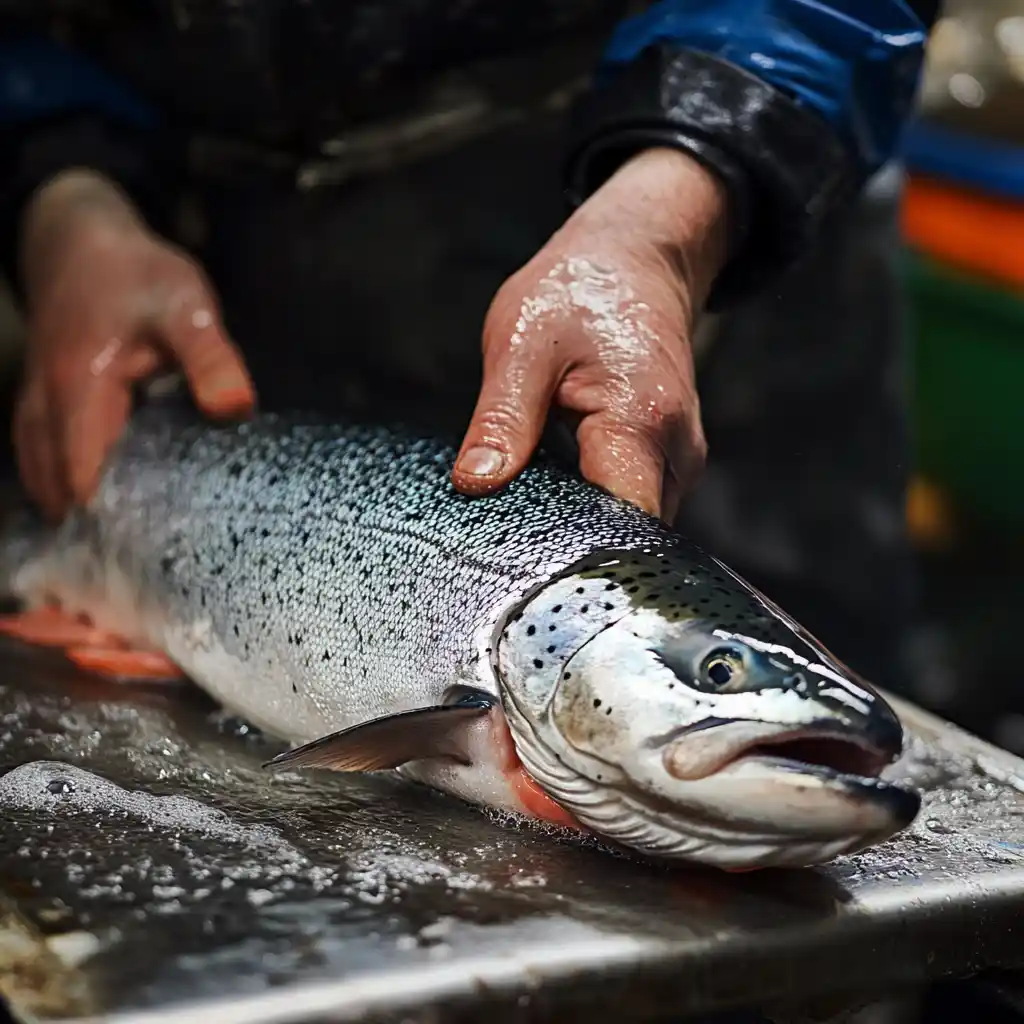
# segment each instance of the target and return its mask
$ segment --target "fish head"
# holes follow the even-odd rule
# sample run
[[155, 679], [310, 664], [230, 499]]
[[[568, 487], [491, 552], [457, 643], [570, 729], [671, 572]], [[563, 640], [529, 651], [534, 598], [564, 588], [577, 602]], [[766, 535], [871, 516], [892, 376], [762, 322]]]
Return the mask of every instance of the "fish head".
[[899, 756], [904, 739], [900, 722], [886, 702], [772, 603], [717, 561], [690, 550], [600, 555], [537, 591], [505, 625], [498, 643], [496, 666], [508, 723], [523, 767], [550, 797], [596, 834], [650, 855], [689, 860], [732, 869], [812, 865], [881, 841], [910, 824], [920, 807], [919, 795], [878, 778], [883, 769]]

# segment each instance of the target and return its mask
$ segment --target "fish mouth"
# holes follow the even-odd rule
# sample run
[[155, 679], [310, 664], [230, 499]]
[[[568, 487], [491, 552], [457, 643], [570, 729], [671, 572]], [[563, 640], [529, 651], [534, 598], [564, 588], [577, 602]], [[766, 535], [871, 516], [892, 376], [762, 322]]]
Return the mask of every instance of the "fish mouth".
[[[680, 813], [680, 797], [697, 832], [720, 835], [723, 845], [710, 859], [725, 867], [800, 866], [818, 862], [880, 842], [911, 824], [920, 809], [921, 799], [917, 793], [878, 777], [898, 756], [901, 744], [877, 745], [862, 735], [851, 736], [834, 727], [805, 727], [771, 735], [768, 723], [732, 723], [719, 726], [724, 735], [718, 754], [698, 765], [694, 757], [681, 756], [697, 737], [684, 735], [663, 748], [662, 764], [672, 780], [674, 816]], [[648, 810], [664, 813], [668, 808], [656, 801]], [[738, 742], [737, 732], [746, 732], [745, 740]]]
[[776, 771], [818, 780], [839, 793], [844, 792], [848, 800], [863, 802], [862, 816], [867, 817], [873, 809], [878, 820], [877, 831], [891, 834], [908, 826], [920, 810], [921, 798], [918, 793], [880, 778], [882, 771], [892, 763], [897, 755], [848, 738], [831, 735], [797, 734], [790, 737], [780, 737], [770, 742], [753, 744], [734, 758], [730, 764], [741, 767], [744, 763], [757, 766], [764, 772]]
[[845, 776], [876, 778], [894, 759], [892, 753], [859, 741], [825, 732], [817, 733], [803, 731], [777, 737], [767, 742], [752, 743], [730, 759], [732, 763], [743, 758], [753, 758], [799, 769], [816, 770], [818, 774], [830, 774], [836, 777]]
[[875, 737], [863, 729], [853, 733], [831, 722], [809, 723], [786, 731], [775, 723], [746, 720], [725, 720], [712, 718], [652, 741], [651, 746], [663, 749], [664, 767], [672, 777], [681, 781], [695, 781], [705, 778], [743, 759], [756, 759], [843, 776], [875, 778], [900, 755], [902, 747], [902, 729], [886, 730]]

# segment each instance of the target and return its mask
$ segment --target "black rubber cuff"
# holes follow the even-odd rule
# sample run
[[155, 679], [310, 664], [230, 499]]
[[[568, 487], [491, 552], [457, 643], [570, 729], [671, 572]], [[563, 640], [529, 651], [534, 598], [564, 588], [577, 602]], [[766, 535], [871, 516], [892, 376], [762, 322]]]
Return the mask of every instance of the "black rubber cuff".
[[852, 159], [831, 126], [773, 87], [736, 66], [707, 54], [668, 45], [652, 46], [628, 66], [607, 72], [578, 102], [570, 126], [570, 141], [565, 180], [569, 202], [578, 206], [633, 155], [647, 148], [669, 146], [686, 152], [720, 176], [727, 190], [733, 234], [731, 256], [715, 283], [707, 307], [717, 310], [759, 289], [806, 252], [823, 220], [853, 196], [858, 186]]
[[133, 201], [151, 226], [158, 231], [166, 231], [172, 219], [175, 174], [170, 154], [157, 154], [149, 137], [133, 130], [115, 125], [89, 112], [78, 112], [0, 133], [0, 149], [4, 154], [0, 171], [0, 268], [7, 276], [19, 299], [23, 299], [18, 263], [19, 240], [22, 214], [33, 193], [48, 180], [61, 172], [74, 168], [92, 170], [115, 181]]

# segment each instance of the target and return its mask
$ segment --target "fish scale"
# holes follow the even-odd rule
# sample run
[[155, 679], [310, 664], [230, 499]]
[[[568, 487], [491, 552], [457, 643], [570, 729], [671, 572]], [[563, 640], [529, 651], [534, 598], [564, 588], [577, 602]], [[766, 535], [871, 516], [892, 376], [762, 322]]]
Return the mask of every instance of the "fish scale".
[[[138, 412], [88, 509], [68, 519], [50, 556], [64, 603], [88, 611], [97, 623], [164, 650], [217, 698], [281, 737], [298, 743], [364, 720], [385, 707], [399, 709], [437, 702], [452, 683], [461, 680], [497, 692], [485, 657], [496, 626], [532, 590], [596, 550], [641, 546], [671, 547], [674, 537], [655, 520], [541, 460], [497, 497], [473, 499], [456, 493], [448, 478], [456, 449], [385, 427], [343, 426], [269, 414], [238, 426], [215, 429], [161, 402]], [[76, 579], [67, 572], [66, 553], [78, 551]], [[34, 588], [26, 576], [16, 589], [27, 593]]]

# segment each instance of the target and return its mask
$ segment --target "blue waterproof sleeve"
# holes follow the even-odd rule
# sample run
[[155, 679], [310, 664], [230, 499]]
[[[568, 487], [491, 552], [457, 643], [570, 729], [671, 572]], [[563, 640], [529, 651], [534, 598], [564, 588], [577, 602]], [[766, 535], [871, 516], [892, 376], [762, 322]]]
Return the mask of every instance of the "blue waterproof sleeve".
[[605, 53], [605, 66], [612, 68], [633, 62], [646, 48], [659, 43], [674, 44], [724, 60], [762, 79], [827, 120], [855, 157], [862, 177], [870, 174], [895, 154], [902, 128], [911, 112], [928, 34], [923, 23], [903, 0], [682, 0], [661, 0], [643, 13], [620, 24]]
[[155, 122], [154, 111], [132, 92], [87, 59], [41, 36], [0, 37], [0, 127], [4, 128], [74, 112], [93, 111], [115, 121], [137, 128], [151, 128]]

